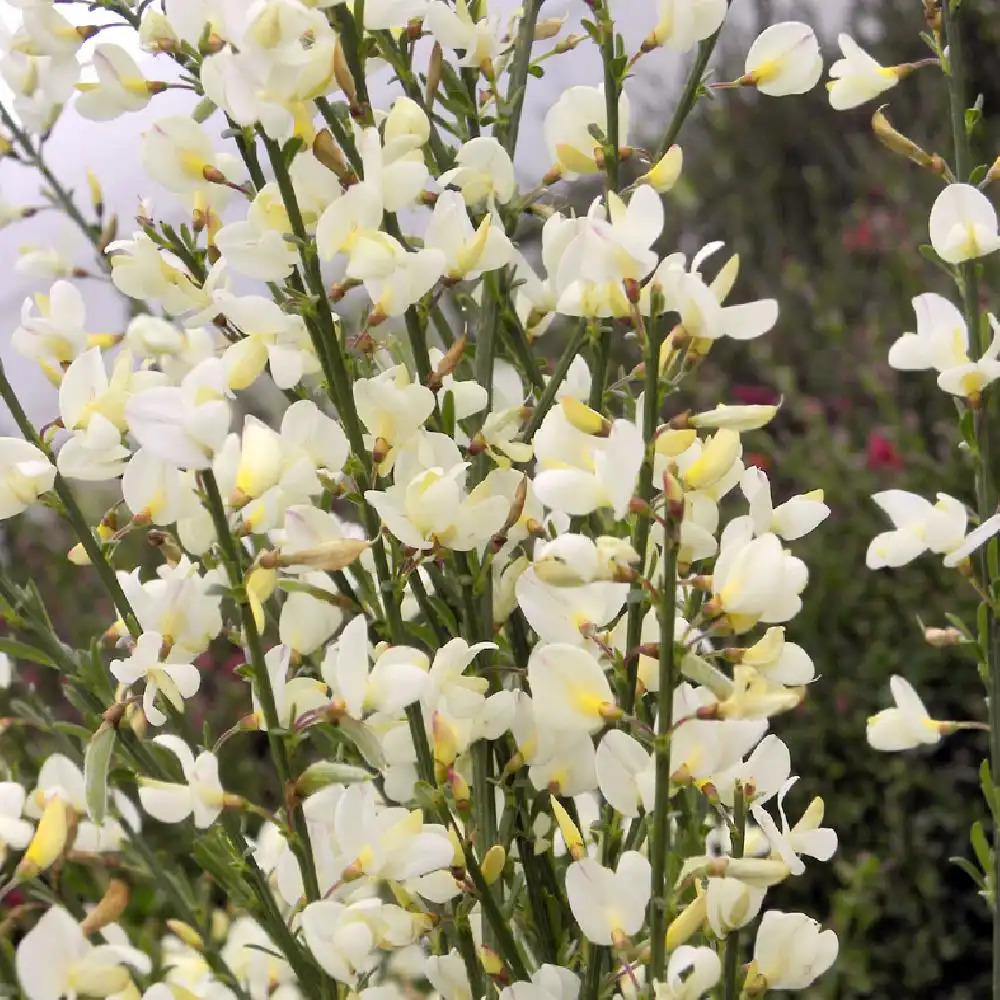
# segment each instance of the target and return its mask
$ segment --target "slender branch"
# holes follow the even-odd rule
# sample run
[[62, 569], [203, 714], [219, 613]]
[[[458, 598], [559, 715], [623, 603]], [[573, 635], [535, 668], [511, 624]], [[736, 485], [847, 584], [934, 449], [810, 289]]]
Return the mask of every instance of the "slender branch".
[[[659, 356], [662, 339], [662, 318], [657, 318], [650, 323], [647, 330], [647, 348], [645, 358], [645, 375], [643, 421], [643, 438], [646, 452], [638, 483], [638, 496], [651, 505], [654, 494], [653, 483], [654, 456], [652, 451], [659, 417], [658, 393], [659, 389]], [[626, 653], [628, 657], [626, 687], [622, 700], [623, 711], [627, 714], [634, 712], [637, 684], [638, 654], [633, 654], [640, 641], [645, 602], [641, 599], [630, 603], [626, 626]], [[638, 554], [640, 571], [645, 569], [651, 526], [649, 514], [638, 514], [632, 533], [632, 546]], [[640, 588], [637, 596], [643, 598]]]
[[[662, 157], [676, 140], [688, 116], [693, 109], [701, 93], [703, 77], [707, 66], [715, 49], [722, 31], [721, 28], [699, 44], [695, 62], [692, 66], [671, 120], [656, 155], [656, 159]], [[734, 0], [729, 0], [730, 8]]]
[[517, 143], [522, 115], [534, 36], [543, 0], [529, 0], [524, 9], [519, 28], [513, 59], [510, 65], [507, 98], [507, 116], [501, 139], [501, 144], [509, 155], [513, 155]]
[[[663, 567], [659, 616], [660, 633], [659, 652], [658, 732], [655, 743], [655, 785], [654, 812], [651, 836], [652, 888], [649, 916], [651, 949], [649, 982], [663, 981], [666, 967], [667, 880], [672, 842], [672, 829], [669, 814], [670, 770], [670, 735], [672, 727], [673, 697], [676, 675], [674, 632], [676, 607], [677, 541], [669, 530], [664, 535]], [[668, 528], [679, 529], [679, 521], [667, 514]]]
[[582, 319], [577, 322], [576, 327], [559, 358], [542, 394], [539, 399], [525, 428], [522, 435], [525, 440], [530, 440], [541, 424], [555, 400], [559, 390], [572, 363], [579, 354], [588, 329], [586, 322]]
[[[740, 929], [733, 929], [725, 940], [724, 970], [723, 974], [724, 990], [724, 1000], [737, 1000], [738, 996], [736, 983], [739, 966], [740, 948]], [[747, 813], [747, 805], [742, 785], [738, 780], [735, 784], [731, 857], [742, 858], [744, 854]]]
[[619, 78], [614, 69], [615, 49], [615, 36], [614, 25], [607, 0], [601, 6], [599, 25], [601, 38], [601, 53], [603, 66], [607, 132], [606, 136], [605, 171], [607, 178], [608, 191], [617, 191], [619, 187], [620, 159], [620, 140], [619, 107], [620, 87]]
[[[0, 101], [0, 119], [21, 147], [28, 160], [40, 173], [48, 185], [55, 201], [93, 246], [97, 249], [100, 236], [100, 227], [92, 224], [87, 221], [76, 204], [71, 192], [66, 189], [49, 167], [45, 161], [40, 148], [36, 148], [29, 135], [19, 126], [5, 106]], [[103, 253], [97, 252], [100, 267], [106, 272], [110, 272], [110, 264]]]
[[[955, 174], [959, 182], [967, 182], [973, 166], [970, 139], [965, 120], [967, 104], [966, 58], [962, 21], [963, 5], [952, 1], [942, 5], [948, 45], [950, 114], [955, 152]], [[991, 780], [995, 783], [1000, 773], [1000, 629], [992, 602], [985, 602], [985, 636], [981, 636], [986, 656], [990, 734], [990, 762]], [[977, 455], [976, 488], [977, 511], [982, 521], [988, 518], [995, 509], [990, 462], [991, 454], [990, 399], [983, 401], [975, 416]], [[988, 345], [988, 336], [982, 321], [979, 299], [977, 262], [968, 260], [959, 267], [964, 313], [971, 341], [975, 346], [977, 357], [982, 357]], [[993, 888], [992, 993], [994, 1000], [1000, 1000], [1000, 892]], [[990, 587], [989, 554], [990, 545], [985, 545], [976, 554], [977, 574], [983, 585]], [[994, 821], [993, 836], [994, 857], [1000, 858], [1000, 823]]]
[[[291, 768], [287, 750], [279, 730], [281, 725], [271, 684], [261, 639], [253, 613], [245, 597], [239, 554], [229, 527], [221, 494], [214, 473], [209, 469], [199, 474], [231, 585], [236, 594], [257, 694], [263, 712], [269, 747], [283, 796], [291, 786]], [[308, 830], [301, 805], [297, 805], [288, 818], [295, 832], [290, 845], [300, 865], [305, 891], [310, 900], [318, 899], [320, 894]]]
[[[76, 500], [71, 488], [58, 470], [55, 476], [53, 488], [62, 504], [64, 511], [88, 558], [97, 572], [117, 611], [133, 638], [138, 638], [142, 631], [134, 612], [117, 578], [115, 571], [105, 556]], [[54, 463], [52, 451], [39, 435], [25, 412], [15, 391], [7, 376], [4, 366], [0, 362], [0, 396], [6, 404], [17, 426], [24, 438], [40, 450]]]

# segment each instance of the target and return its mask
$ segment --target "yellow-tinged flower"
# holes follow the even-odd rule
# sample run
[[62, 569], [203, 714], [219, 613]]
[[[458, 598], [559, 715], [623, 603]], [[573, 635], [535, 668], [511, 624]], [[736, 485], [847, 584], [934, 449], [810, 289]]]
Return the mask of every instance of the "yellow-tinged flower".
[[584, 857], [586, 852], [582, 835], [565, 808], [553, 794], [550, 798], [550, 804], [566, 846], [568, 852], [574, 860]]
[[32, 878], [49, 868], [62, 855], [69, 839], [73, 816], [67, 803], [58, 795], [52, 795], [47, 801], [31, 841], [17, 868], [17, 876], [23, 879]]

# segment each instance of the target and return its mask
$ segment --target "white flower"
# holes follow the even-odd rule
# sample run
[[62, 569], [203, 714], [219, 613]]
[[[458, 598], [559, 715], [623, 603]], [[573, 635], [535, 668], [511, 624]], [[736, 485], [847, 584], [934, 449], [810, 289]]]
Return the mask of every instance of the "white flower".
[[0, 782], [0, 865], [5, 861], [9, 849], [17, 851], [26, 848], [32, 839], [34, 829], [31, 823], [21, 817], [26, 795], [24, 787], [17, 782], [11, 781]]
[[153, 93], [163, 89], [165, 85], [148, 82], [135, 62], [124, 49], [116, 45], [103, 43], [96, 46], [92, 58], [92, 63], [97, 76], [97, 82], [77, 84], [77, 90], [81, 92], [75, 106], [78, 113], [85, 118], [98, 121], [110, 120], [124, 113], [140, 111], [148, 105]]
[[894, 675], [890, 680], [890, 687], [895, 703], [894, 707], [882, 710], [867, 720], [867, 741], [874, 749], [884, 751], [896, 751], [914, 748], [922, 744], [933, 745], [941, 741], [942, 735], [941, 722], [931, 719], [921, 699], [909, 682], [899, 675]]
[[636, 933], [642, 928], [651, 890], [650, 863], [636, 851], [627, 851], [621, 855], [616, 872], [605, 868], [593, 859], [585, 858], [571, 863], [566, 874], [566, 892], [571, 910], [585, 937], [595, 944], [608, 946]]
[[727, 0], [658, 0], [659, 19], [643, 47], [666, 44], [679, 52], [685, 52], [720, 29], [727, 12]]
[[163, 747], [176, 757], [180, 764], [184, 778], [184, 784], [163, 781], [139, 776], [139, 795], [142, 806], [151, 816], [163, 823], [179, 823], [193, 814], [195, 826], [199, 829], [205, 829], [213, 823], [223, 808], [224, 793], [218, 777], [218, 761], [212, 753], [204, 751], [196, 759], [187, 744], [177, 736], [161, 735], [154, 738], [153, 742]]
[[860, 47], [851, 36], [841, 33], [837, 39], [844, 57], [832, 64], [829, 70], [830, 80], [827, 85], [830, 104], [836, 110], [843, 110], [855, 107], [873, 98], [896, 85], [902, 77], [897, 67], [884, 67]]
[[130, 657], [125, 660], [113, 660], [110, 665], [111, 674], [122, 684], [130, 685], [144, 679], [143, 710], [149, 722], [155, 726], [163, 725], [168, 719], [155, 705], [155, 698], [158, 691], [179, 712], [183, 712], [184, 706], [183, 699], [194, 697], [200, 686], [200, 673], [197, 667], [190, 663], [161, 663], [162, 635], [156, 632], [145, 632], [140, 636]]
[[613, 693], [599, 662], [587, 651], [564, 642], [536, 646], [527, 663], [528, 678], [533, 694], [533, 703], [541, 724], [563, 729], [594, 733], [603, 727], [606, 721], [616, 710]]
[[744, 81], [753, 85], [762, 93], [771, 96], [781, 96], [801, 94], [811, 90], [819, 80], [823, 69], [818, 40], [811, 27], [802, 22], [788, 21], [772, 25], [764, 30], [752, 44], [746, 59]]
[[125, 415], [130, 429], [142, 447], [178, 468], [205, 469], [211, 466], [212, 458], [225, 439], [229, 429], [230, 411], [226, 396], [229, 376], [221, 359], [210, 358], [200, 363], [186, 375], [179, 386], [157, 386], [135, 394], [126, 404]]
[[87, 996], [104, 997], [125, 991], [133, 981], [129, 966], [141, 974], [148, 974], [152, 964], [148, 956], [134, 948], [108, 944], [94, 945], [89, 942], [75, 919], [62, 907], [55, 905], [50, 908], [18, 944], [16, 955], [16, 969], [20, 986], [28, 1000], [58, 1000], [63, 997]]
[[794, 990], [807, 988], [834, 963], [840, 946], [836, 934], [833, 930], [822, 930], [818, 922], [800, 913], [785, 913], [770, 909], [764, 915], [758, 928], [754, 949], [753, 974], [748, 973], [748, 982], [762, 980], [768, 990]]
[[[544, 126], [545, 139], [552, 160], [567, 177], [598, 172], [597, 153], [599, 145], [589, 130], [594, 126], [605, 136], [608, 130], [607, 112], [603, 86], [576, 86], [565, 89], [546, 115]], [[629, 125], [630, 107], [626, 93], [622, 91], [619, 101], [619, 142], [626, 144]]]
[[930, 239], [934, 250], [946, 263], [955, 264], [988, 255], [1000, 249], [997, 214], [988, 198], [975, 187], [962, 183], [954, 183], [947, 186], [937, 197], [932, 207], [929, 223]]
[[694, 947], [685, 944], [672, 951], [668, 965], [666, 982], [654, 982], [654, 1000], [698, 1000], [719, 981], [721, 974], [721, 962], [716, 951], [709, 947]]
[[52, 489], [57, 470], [41, 450], [20, 438], [0, 438], [0, 520], [9, 518], [23, 512], [42, 494]]
[[517, 190], [513, 165], [507, 152], [494, 137], [476, 137], [462, 144], [457, 154], [454, 167], [442, 173], [437, 179], [439, 186], [444, 187], [451, 185], [458, 188], [467, 204], [472, 207], [485, 201], [489, 204], [507, 204]]

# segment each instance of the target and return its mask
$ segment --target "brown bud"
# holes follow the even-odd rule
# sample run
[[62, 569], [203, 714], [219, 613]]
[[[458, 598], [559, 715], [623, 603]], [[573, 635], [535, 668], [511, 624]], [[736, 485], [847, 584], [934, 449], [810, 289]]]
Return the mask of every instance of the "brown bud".
[[343, 184], [347, 177], [353, 173], [347, 163], [343, 153], [328, 129], [322, 129], [316, 134], [312, 146], [312, 152], [320, 162], [334, 173]]
[[424, 93], [425, 104], [429, 108], [434, 104], [443, 73], [443, 51], [440, 44], [435, 41], [430, 57]]
[[109, 883], [104, 895], [94, 908], [90, 911], [80, 925], [84, 935], [88, 936], [117, 921], [125, 910], [130, 899], [130, 890], [128, 884], [121, 879], [113, 878]]
[[334, 77], [338, 85], [344, 93], [352, 110], [358, 106], [357, 92], [355, 82], [348, 65], [345, 53], [338, 36], [334, 50]]

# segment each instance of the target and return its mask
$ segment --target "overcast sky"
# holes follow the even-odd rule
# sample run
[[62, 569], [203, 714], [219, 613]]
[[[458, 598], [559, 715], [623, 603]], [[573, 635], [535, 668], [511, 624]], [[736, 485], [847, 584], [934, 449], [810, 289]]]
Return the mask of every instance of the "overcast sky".
[[[153, 120], [168, 114], [188, 113], [193, 105], [191, 93], [170, 90], [155, 98], [147, 110], [106, 123], [83, 121], [70, 109], [65, 111], [45, 149], [48, 161], [67, 187], [76, 188], [86, 201], [85, 172], [89, 166], [102, 182], [109, 211], [116, 211], [122, 220], [121, 234], [128, 237], [139, 198], [152, 196], [158, 215], [175, 215], [171, 195], [157, 190], [144, 179], [139, 161], [139, 138]], [[48, 286], [48, 280], [15, 275], [13, 267], [24, 244], [61, 244], [76, 248], [76, 260], [87, 267], [93, 259], [87, 245], [69, 224], [50, 211], [0, 230], [0, 356], [18, 387], [33, 419], [41, 422], [55, 416], [54, 394], [33, 365], [11, 352], [9, 342], [24, 298]], [[586, 43], [564, 57], [547, 61], [545, 79], [530, 81], [516, 166], [527, 181], [538, 177], [549, 166], [543, 142], [531, 140], [540, 135], [543, 115], [565, 87], [601, 81], [600, 61], [594, 46]], [[627, 87], [633, 106], [633, 120], [643, 119], [644, 124], [666, 119], [672, 109], [672, 97], [690, 59], [661, 50], [642, 59]], [[814, 24], [825, 37], [827, 62], [837, 54], [831, 43], [849, 5], [829, 0], [764, 0], [759, 4], [737, 2], [726, 33], [735, 40], [759, 5], [768, 23], [794, 18]], [[122, 328], [121, 304], [112, 291], [94, 279], [79, 283], [88, 303], [88, 330], [106, 332]], [[33, 174], [6, 158], [0, 161], [0, 198], [16, 204], [39, 204], [37, 182]], [[632, 50], [636, 49], [655, 19], [653, 0], [617, 0], [618, 22]], [[543, 16], [564, 16], [576, 21], [587, 9], [582, 0], [547, 0]], [[143, 55], [140, 62], [149, 78], [164, 78], [169, 62]], [[388, 80], [372, 82], [373, 99], [377, 106], [388, 100]], [[489, 11], [503, 13], [519, 7], [519, 0], [490, 0]], [[16, 14], [8, 0], [0, 0], [0, 21], [15, 22]], [[130, 34], [124, 29], [116, 39], [106, 32], [97, 37], [126, 45]], [[76, 20], [87, 21], [85, 7]]]

